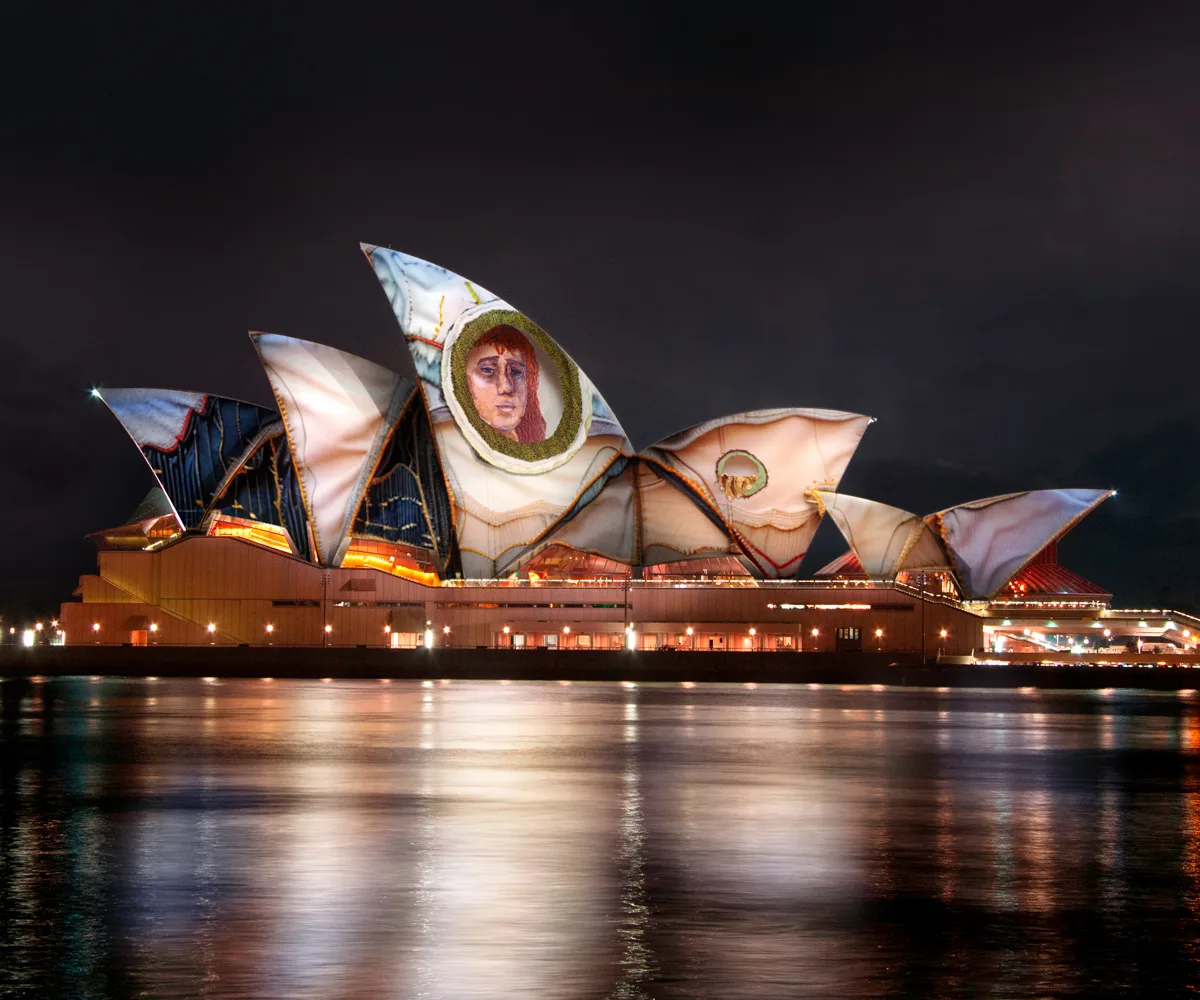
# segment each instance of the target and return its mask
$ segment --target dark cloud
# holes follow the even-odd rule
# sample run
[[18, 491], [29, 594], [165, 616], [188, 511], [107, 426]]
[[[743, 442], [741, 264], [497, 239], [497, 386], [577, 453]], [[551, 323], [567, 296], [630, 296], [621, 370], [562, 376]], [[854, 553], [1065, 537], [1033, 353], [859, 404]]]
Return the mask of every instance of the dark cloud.
[[[620, 4], [586, 8], [438, 5], [340, 9], [328, 4], [189, 9], [7, 10], [0, 25], [0, 202], [4, 317], [0, 346], [13, 385], [0, 408], [7, 523], [25, 526], [5, 552], [0, 606], [54, 603], [91, 560], [77, 540], [134, 505], [148, 483], [117, 428], [84, 397], [91, 383], [168, 385], [269, 399], [244, 331], [257, 327], [326, 341], [394, 365], [405, 364], [393, 321], [357, 246], [359, 239], [388, 244], [448, 265], [519, 304], [557, 336], [600, 385], [638, 445], [718, 413], [786, 403], [852, 409], [878, 416], [846, 486], [916, 510], [960, 501], [997, 487], [1132, 484], [1159, 499], [1150, 520], [1186, 534], [1179, 462], [1131, 470], [1122, 451], [1091, 467], [1079, 457], [1195, 422], [1190, 345], [1200, 314], [1200, 178], [1195, 7], [1007, 3], [877, 5], [834, 2], [732, 9], [726, 4]], [[1165, 585], [1188, 593], [1190, 569], [1137, 518], [1101, 512], [1066, 547], [1075, 563], [1095, 562], [1096, 577], [1133, 602]]]

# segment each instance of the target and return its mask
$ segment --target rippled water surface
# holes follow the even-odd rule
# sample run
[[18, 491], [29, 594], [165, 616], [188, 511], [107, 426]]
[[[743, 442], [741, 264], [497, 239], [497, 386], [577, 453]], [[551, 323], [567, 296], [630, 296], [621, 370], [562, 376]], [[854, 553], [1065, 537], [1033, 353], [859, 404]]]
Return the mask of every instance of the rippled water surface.
[[0, 745], [0, 995], [63, 997], [449, 997], [1014, 997], [1182, 994], [1200, 985], [1200, 703], [1173, 695], [945, 692], [897, 690], [466, 683], [90, 681], [85, 678], [23, 686], [6, 681]]

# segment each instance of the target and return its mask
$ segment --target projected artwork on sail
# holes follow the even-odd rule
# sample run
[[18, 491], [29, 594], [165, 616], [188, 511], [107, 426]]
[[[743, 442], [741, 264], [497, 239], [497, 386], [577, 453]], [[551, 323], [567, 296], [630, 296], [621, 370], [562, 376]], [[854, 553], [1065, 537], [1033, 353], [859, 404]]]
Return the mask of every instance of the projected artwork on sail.
[[543, 534], [616, 459], [633, 451], [616, 418], [583, 371], [538, 324], [486, 289], [453, 272], [399, 252], [371, 246], [363, 248], [389, 298], [413, 358], [453, 501], [464, 577], [491, 577], [507, 573], [513, 561]]
[[776, 578], [794, 576], [814, 534], [821, 515], [814, 491], [836, 487], [871, 418], [848, 412], [815, 409], [783, 408], [730, 415], [697, 425], [651, 446], [643, 454], [675, 473], [724, 518], [734, 535], [747, 566], [755, 575]]

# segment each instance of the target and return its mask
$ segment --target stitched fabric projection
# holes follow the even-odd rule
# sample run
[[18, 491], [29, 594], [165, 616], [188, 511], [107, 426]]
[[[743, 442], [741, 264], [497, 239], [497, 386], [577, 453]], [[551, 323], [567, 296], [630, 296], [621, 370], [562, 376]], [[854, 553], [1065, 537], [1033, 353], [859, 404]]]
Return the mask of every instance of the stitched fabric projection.
[[299, 557], [310, 559], [307, 519], [296, 474], [282, 423], [277, 423], [273, 433], [262, 442], [235, 476], [214, 506], [222, 514], [259, 521], [286, 529]]
[[485, 579], [509, 573], [514, 561], [540, 543], [545, 534], [616, 457], [634, 450], [596, 388], [560, 345], [526, 315], [479, 284], [429, 262], [378, 246], [363, 247], [390, 301], [418, 375], [439, 460], [453, 505], [456, 540], [464, 577]]
[[458, 569], [450, 499], [436, 452], [426, 410], [420, 399], [413, 398], [384, 448], [363, 500], [355, 516], [352, 533], [429, 550], [441, 576], [452, 576]]
[[339, 566], [350, 546], [353, 520], [386, 441], [416, 390], [410, 381], [374, 362], [323, 344], [262, 332], [250, 334], [277, 400], [310, 524], [315, 558], [323, 566]]
[[[551, 458], [564, 452], [577, 437], [582, 416], [582, 401], [577, 368], [563, 350], [542, 330], [527, 317], [514, 310], [497, 309], [490, 311], [466, 324], [456, 340], [450, 354], [450, 370], [453, 390], [466, 418], [489, 446], [505, 455], [529, 461]], [[562, 415], [550, 436], [528, 442], [512, 441], [486, 423], [473, 401], [468, 387], [467, 362], [471, 350], [476, 344], [489, 338], [503, 338], [508, 331], [532, 340], [544, 351], [552, 363], [546, 376], [557, 380], [562, 401]], [[532, 405], [536, 405], [536, 383], [534, 383]]]
[[269, 408], [219, 396], [150, 389], [105, 389], [103, 399], [139, 446], [185, 529], [197, 530], [227, 478], [257, 445], [265, 427], [279, 422], [279, 415]]

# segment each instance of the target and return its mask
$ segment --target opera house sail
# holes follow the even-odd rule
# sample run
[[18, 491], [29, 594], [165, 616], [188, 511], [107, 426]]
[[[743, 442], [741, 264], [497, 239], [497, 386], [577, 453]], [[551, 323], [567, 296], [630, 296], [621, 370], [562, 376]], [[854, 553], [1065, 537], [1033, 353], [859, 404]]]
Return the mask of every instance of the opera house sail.
[[[847, 601], [835, 592], [849, 586], [903, 589], [914, 572], [939, 578], [947, 600], [976, 604], [994, 599], [1034, 562], [1046, 563], [1058, 538], [1110, 494], [1105, 490], [1041, 490], [972, 501], [923, 517], [871, 500], [841, 494], [838, 487], [872, 418], [838, 410], [786, 407], [717, 416], [637, 450], [597, 386], [550, 334], [515, 306], [467, 277], [396, 250], [362, 245], [399, 325], [404, 373], [331, 346], [272, 333], [252, 332], [271, 406], [202, 392], [162, 389], [96, 389], [145, 457], [158, 488], [124, 526], [95, 533], [102, 573], [81, 582], [82, 603], [64, 605], [99, 643], [147, 633], [134, 625], [164, 615], [160, 637], [182, 642], [414, 642], [440, 615], [447, 636], [458, 627], [484, 644], [518, 644], [512, 619], [588, 608], [589, 632], [564, 618], [561, 634], [538, 628], [528, 634], [586, 649], [636, 638], [639, 613], [659, 623], [640, 640], [740, 648], [820, 646], [821, 627], [801, 631], [798, 617], [819, 609], [862, 615], [872, 608], [901, 616], [887, 628], [906, 635], [903, 600]], [[805, 581], [801, 567], [826, 513], [851, 546], [846, 556]], [[588, 600], [501, 601], [496, 587], [595, 587]], [[653, 590], [674, 580], [716, 587], [723, 596], [702, 613], [678, 590]], [[817, 588], [820, 600], [764, 600], [788, 587]], [[474, 587], [478, 599], [450, 601], [438, 596], [444, 587]], [[758, 589], [762, 597], [737, 606], [726, 584]], [[728, 622], [759, 620], [736, 640]], [[604, 594], [616, 584], [625, 588], [620, 605]], [[640, 613], [632, 592], [651, 602]], [[855, 625], [837, 643], [855, 641]]]

